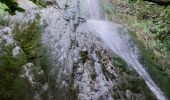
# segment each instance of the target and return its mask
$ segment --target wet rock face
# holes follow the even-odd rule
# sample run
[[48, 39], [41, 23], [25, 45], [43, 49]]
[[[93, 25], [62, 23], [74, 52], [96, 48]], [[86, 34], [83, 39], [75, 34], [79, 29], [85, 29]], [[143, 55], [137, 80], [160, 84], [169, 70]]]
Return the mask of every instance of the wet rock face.
[[[43, 37], [44, 43], [46, 45], [51, 49], [51, 55], [53, 59], [53, 65], [50, 69], [51, 71], [51, 75], [54, 79], [55, 88], [52, 90], [57, 92], [52, 94], [53, 100], [59, 96], [61, 97], [59, 98], [67, 100], [69, 97], [73, 99], [86, 100], [112, 100], [113, 98], [122, 99], [129, 98], [129, 100], [132, 98], [137, 98], [143, 100], [143, 97], [140, 97], [140, 95], [145, 95], [141, 93], [134, 93], [130, 90], [126, 91], [126, 89], [122, 89], [118, 88], [121, 87], [120, 83], [123, 82], [126, 84], [128, 83], [128, 74], [124, 73], [124, 75], [121, 74], [120, 69], [113, 65], [112, 60], [112, 55], [109, 50], [104, 45], [100, 38], [97, 37], [83, 25], [89, 19], [93, 17], [84, 9], [84, 4], [89, 3], [89, 1], [83, 1], [79, 2], [75, 0], [70, 1], [70, 0], [64, 1], [58, 1], [58, 5], [60, 9], [54, 9], [53, 7], [49, 7], [46, 9], [41, 10], [41, 14], [42, 20], [47, 24], [45, 29], [45, 33]], [[104, 19], [104, 17], [99, 17], [98, 15], [94, 15], [98, 19]], [[93, 1], [97, 3], [97, 0]], [[89, 13], [91, 13], [95, 10], [93, 10]], [[126, 93], [128, 95], [122, 95]], [[83, 5], [83, 7], [80, 6]]]
[[[97, 47], [100, 47], [101, 44], [96, 37], [92, 34], [88, 32], [85, 32], [83, 28], [82, 30], [81, 24], [85, 22], [83, 17], [81, 17], [79, 11], [80, 11], [80, 7], [79, 2], [75, 0], [73, 1], [63, 1], [63, 0], [58, 2], [58, 5], [60, 9], [55, 9], [52, 7], [47, 8], [42, 10], [42, 20], [46, 22], [47, 24], [43, 38], [45, 44], [48, 45], [51, 50], [51, 54], [53, 58], [53, 67], [51, 67], [51, 73], [54, 78], [56, 82], [56, 83], [61, 86], [56, 86], [56, 91], [60, 92], [61, 97], [61, 99], [66, 99], [68, 98], [64, 96], [67, 95], [72, 98], [74, 98], [69, 95], [71, 91], [73, 92], [72, 96], [76, 96], [77, 99], [92, 99], [96, 100], [101, 98], [106, 99], [112, 99], [110, 91], [111, 86], [113, 85], [111, 81], [107, 80], [103, 74], [102, 67], [103, 65], [100, 63], [96, 53]], [[58, 95], [54, 94], [53, 93], [53, 98], [57, 98]], [[65, 20], [65, 18], [69, 18], [69, 20]], [[47, 16], [47, 15], [51, 15], [52, 16]], [[65, 92], [66, 93], [61, 93], [61, 92]], [[73, 88], [71, 90], [69, 88]]]
[[[44, 29], [44, 33], [42, 37], [42, 42], [48, 49], [50, 53], [51, 62], [48, 68], [49, 72], [45, 74], [42, 69], [34, 66], [33, 64], [29, 63], [23, 66], [22, 77], [30, 82], [33, 95], [29, 95], [35, 100], [99, 100], [111, 100], [116, 99], [125, 100], [143, 100], [147, 99], [141, 88], [137, 90], [134, 89], [134, 84], [128, 85], [132, 78], [136, 78], [140, 80], [141, 77], [137, 76], [137, 74], [130, 74], [122, 69], [120, 67], [121, 63], [114, 63], [114, 57], [117, 57], [117, 55], [112, 53], [110, 49], [107, 48], [103, 42], [93, 31], [89, 30], [91, 26], [86, 27], [86, 23], [90, 19], [104, 20], [105, 18], [103, 11], [100, 7], [99, 0], [93, 0], [91, 3], [91, 0], [53, 0], [55, 1], [48, 0], [44, 1], [50, 4], [45, 8], [39, 8], [34, 5], [28, 1], [24, 0], [24, 2], [27, 2], [26, 11], [24, 14], [17, 14], [13, 19], [18, 21], [22, 20], [22, 23], [28, 22], [34, 19], [38, 14], [40, 17], [40, 23]], [[16, 55], [19, 50], [17, 46], [14, 51], [13, 55]], [[21, 6], [24, 6], [24, 3], [21, 3]], [[45, 76], [48, 79], [44, 79]]]
[[12, 44], [13, 43], [13, 39], [11, 31], [11, 28], [9, 27], [2, 27], [4, 28], [0, 29], [0, 43], [4, 43], [6, 45]]

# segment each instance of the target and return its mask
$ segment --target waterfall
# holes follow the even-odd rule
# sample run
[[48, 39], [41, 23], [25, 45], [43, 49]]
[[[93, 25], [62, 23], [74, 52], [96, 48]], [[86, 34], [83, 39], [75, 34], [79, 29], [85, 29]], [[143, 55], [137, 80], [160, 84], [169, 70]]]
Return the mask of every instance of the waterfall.
[[130, 38], [126, 32], [121, 32], [122, 28], [118, 25], [109, 22], [98, 20], [88, 20], [87, 23], [85, 23], [83, 27], [84, 27], [93, 33], [97, 36], [101, 38], [103, 41], [109, 48], [123, 59], [134, 68], [141, 77], [143, 77], [143, 78], [150, 89], [155, 95], [156, 96], [158, 100], [166, 100], [165, 95], [164, 97], [163, 93], [159, 88], [153, 81], [150, 77], [146, 70], [143, 67], [139, 62], [138, 53], [138, 48], [134, 46], [135, 45], [131, 43]]
[[[109, 48], [123, 59], [134, 68], [139, 75], [143, 78], [150, 89], [155, 95], [159, 100], [166, 100], [166, 99], [163, 93], [156, 84], [152, 80], [147, 72], [140, 63], [139, 61], [138, 54], [138, 49], [132, 42], [131, 44], [130, 38], [127, 33], [128, 32], [124, 31], [122, 33], [123, 28], [119, 25], [117, 25], [113, 23], [105, 21], [105, 20], [100, 17], [104, 15], [100, 9], [100, 8], [99, 0], [81, 0], [81, 1], [86, 7], [87, 8], [83, 7], [82, 13], [84, 9], [84, 14], [88, 15], [87, 20], [87, 21], [84, 25], [85, 31], [91, 31], [91, 33], [93, 33], [98, 37], [102, 39], [103, 41]], [[84, 3], [85, 1], [86, 3], [86, 4]], [[89, 12], [86, 11], [88, 10]], [[99, 5], [97, 5], [98, 3]], [[86, 5], [87, 4], [89, 5]]]
[[[109, 48], [123, 59], [134, 68], [139, 75], [143, 78], [150, 89], [155, 95], [159, 100], [166, 100], [165, 95], [164, 97], [163, 93], [156, 84], [152, 80], [147, 72], [140, 63], [139, 61], [138, 54], [138, 49], [135, 45], [130, 42], [130, 38], [127, 33], [128, 32], [121, 32], [121, 30], [122, 30], [120, 26], [109, 22], [103, 21], [105, 20], [98, 18], [103, 15], [100, 10], [95, 10], [97, 9], [101, 9], [95, 4], [99, 4], [99, 0], [95, 0], [91, 1], [92, 0], [86, 0], [86, 3], [89, 4], [90, 7], [89, 8], [86, 6], [88, 8], [83, 7], [83, 9], [88, 9], [86, 8], [90, 9], [89, 12], [85, 12], [85, 14], [90, 15], [87, 17], [87, 21], [84, 25], [86, 26], [82, 26], [87, 30], [90, 31], [103, 40], [103, 41]], [[94, 6], [91, 5], [93, 4]], [[98, 17], [95, 16], [97, 15]], [[82, 1], [83, 3], [83, 0]]]
[[[51, 58], [52, 65], [49, 65], [49, 76], [52, 80], [52, 83], [44, 82], [41, 90], [48, 90], [49, 94], [48, 100], [74, 100], [77, 98], [80, 100], [113, 100], [113, 94], [114, 96], [113, 88], [117, 81], [110, 78], [114, 76], [118, 79], [120, 74], [116, 73], [112, 64], [112, 61], [110, 60], [103, 61], [104, 58], [99, 57], [97, 53], [98, 51], [103, 54], [106, 59], [109, 59], [109, 54], [105, 53], [105, 51], [110, 51], [121, 57], [128, 64], [142, 77], [150, 89], [157, 98], [159, 100], [166, 100], [166, 99], [163, 93], [156, 84], [152, 80], [147, 72], [140, 63], [138, 59], [139, 59], [138, 48], [132, 43], [127, 31], [120, 25], [110, 22], [106, 21], [105, 14], [100, 4], [100, 0], [53, 0], [54, 2], [46, 8], [40, 8], [35, 5], [27, 0], [23, 0], [23, 2], [21, 1], [20, 6], [27, 10], [24, 14], [20, 13], [13, 17], [14, 20], [21, 20], [24, 22], [29, 22], [29, 20], [33, 20], [38, 14], [40, 17], [40, 23], [44, 28], [44, 32], [42, 37], [42, 41], [45, 46], [49, 49]], [[41, 100], [40, 95], [43, 91], [37, 91], [33, 98], [37, 98]], [[52, 84], [51, 89], [49, 84]], [[31, 82], [35, 84], [37, 82]], [[106, 65], [104, 65], [106, 61]], [[48, 1], [50, 0], [43, 0]]]

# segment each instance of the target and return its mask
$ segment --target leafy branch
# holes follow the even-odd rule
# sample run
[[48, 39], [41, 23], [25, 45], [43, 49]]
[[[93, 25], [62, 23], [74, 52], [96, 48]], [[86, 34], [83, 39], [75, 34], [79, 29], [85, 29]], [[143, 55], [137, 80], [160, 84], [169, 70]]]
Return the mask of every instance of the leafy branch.
[[[10, 13], [8, 14], [15, 15], [16, 13], [16, 11], [22, 12], [26, 11], [22, 8], [18, 6], [20, 5], [15, 1], [17, 0], [0, 0], [1, 3], [7, 6], [8, 7], [4, 10]], [[34, 3], [44, 7], [46, 6], [46, 4], [40, 0], [29, 0], [32, 1]]]

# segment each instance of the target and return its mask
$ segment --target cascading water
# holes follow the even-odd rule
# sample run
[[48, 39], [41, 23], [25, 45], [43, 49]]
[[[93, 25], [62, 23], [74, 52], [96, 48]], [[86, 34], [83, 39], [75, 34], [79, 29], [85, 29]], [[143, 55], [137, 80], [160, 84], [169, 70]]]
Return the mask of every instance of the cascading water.
[[[166, 100], [166, 99], [162, 92], [158, 87], [152, 80], [149, 75], [138, 61], [138, 50], [135, 46], [131, 41], [126, 31], [120, 25], [114, 24], [110, 22], [105, 21], [105, 15], [100, 5], [100, 1], [98, 0], [43, 0], [46, 1], [54, 2], [46, 8], [40, 9], [33, 4], [27, 0], [23, 0], [20, 5], [27, 10], [24, 14], [19, 13], [13, 18], [21, 21], [26, 22], [35, 18], [37, 14], [41, 17], [40, 21], [42, 26], [44, 26], [43, 42], [49, 49], [52, 60], [52, 64], [49, 68], [50, 72], [48, 77], [52, 78], [52, 81], [44, 83], [41, 90], [49, 90], [49, 95], [47, 100], [73, 100], [77, 99], [82, 100], [113, 100], [114, 95], [113, 88], [120, 76], [115, 70], [112, 64], [111, 60], [101, 60], [104, 58], [109, 59], [108, 55], [102, 52], [112, 49], [110, 50], [115, 53], [123, 59], [136, 70], [137, 73], [143, 78], [150, 89], [155, 95], [159, 100]], [[41, 100], [40, 94], [43, 93], [37, 91], [34, 96], [35, 100]], [[99, 58], [98, 51], [105, 56], [100, 57]], [[33, 82], [34, 78], [33, 79], [31, 74], [32, 83], [36, 84], [36, 82]], [[109, 78], [113, 76], [117, 79]], [[27, 3], [27, 6], [24, 5]]]
[[[101, 20], [100, 17], [96, 17], [97, 14], [97, 16], [101, 16], [103, 15], [99, 9], [101, 8], [97, 6], [92, 6], [88, 5], [91, 6], [88, 8], [90, 8], [89, 12], [86, 12], [87, 15], [89, 15], [86, 22], [83, 27], [83, 28], [87, 29], [84, 31], [91, 31], [91, 33], [93, 33], [98, 37], [102, 39], [109, 48], [123, 59], [135, 69], [140, 76], [144, 78], [145, 81], [150, 89], [155, 95], [159, 100], [166, 100], [165, 96], [164, 96], [162, 91], [159, 88], [153, 81], [150, 77], [149, 75], [139, 62], [138, 53], [137, 53], [138, 51], [134, 44], [130, 42], [130, 39], [126, 31], [121, 33], [122, 28], [119, 26], [115, 24]], [[91, 0], [86, 0], [86, 3], [89, 4], [98, 4], [99, 0], [93, 0], [91, 3]], [[82, 8], [85, 9], [87, 8]]]
[[162, 91], [159, 88], [153, 81], [150, 77], [149, 75], [139, 62], [138, 54], [138, 50], [137, 49], [134, 45], [134, 44], [130, 42], [130, 39], [126, 32], [121, 33], [121, 27], [112, 23], [107, 22], [103, 21], [93, 20], [88, 20], [83, 27], [87, 29], [101, 38], [106, 44], [109, 48], [123, 59], [134, 68], [141, 77], [143, 77], [145, 81], [150, 89], [155, 95], [159, 100], [166, 100], [165, 96], [164, 96]]

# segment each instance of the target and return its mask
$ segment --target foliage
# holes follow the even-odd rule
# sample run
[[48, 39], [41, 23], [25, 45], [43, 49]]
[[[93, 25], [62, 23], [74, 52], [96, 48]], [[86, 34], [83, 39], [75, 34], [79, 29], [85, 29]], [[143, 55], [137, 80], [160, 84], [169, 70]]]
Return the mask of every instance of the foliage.
[[[170, 23], [170, 6], [164, 7], [154, 4], [152, 4], [152, 5], [147, 2], [144, 2], [140, 0], [138, 0], [134, 5], [136, 10], [134, 16], [135, 14], [137, 26], [138, 28], [140, 24], [142, 29], [143, 33], [139, 33], [141, 34], [137, 36], [143, 39], [142, 35], [144, 35], [144, 41], [143, 43], [149, 47], [152, 51], [152, 52], [147, 53], [144, 49], [143, 51], [143, 47], [139, 49], [144, 53], [142, 53], [143, 57], [141, 60], [142, 62], [148, 66], [147, 69], [151, 76], [154, 81], [155, 81], [165, 94], [166, 95], [170, 98], [169, 96], [170, 91], [169, 84], [168, 84], [170, 81], [169, 77], [170, 75], [166, 70], [170, 70], [169, 66], [170, 64], [169, 62], [170, 58], [169, 59], [170, 51], [170, 31], [169, 27]], [[156, 62], [153, 62], [150, 57], [151, 57]], [[157, 63], [160, 64], [162, 65], [160, 66], [158, 66]], [[149, 57], [148, 54], [151, 56]]]
[[134, 72], [129, 70], [129, 66], [125, 61], [118, 57], [114, 57], [113, 60], [114, 58], [113, 64], [120, 67], [121, 71], [124, 72], [129, 73], [127, 74], [132, 74]]
[[41, 6], [42, 7], [46, 7], [47, 6], [46, 3], [41, 0], [31, 0], [32, 2], [36, 4]]
[[[15, 1], [17, 0], [0, 0], [0, 3], [4, 4], [6, 6], [5, 11], [9, 12], [9, 14], [14, 15], [15, 15], [16, 11], [22, 12], [26, 11], [22, 8], [18, 6], [20, 5]], [[32, 1], [34, 3], [43, 7], [46, 7], [46, 4], [40, 0], [29, 0]]]
[[[19, 42], [21, 47], [23, 51], [28, 57], [27, 57], [28, 59], [26, 60], [31, 61], [33, 59], [37, 58], [40, 56], [37, 54], [39, 51], [37, 47], [39, 47], [41, 43], [40, 44], [41, 34], [42, 30], [40, 26], [38, 26], [39, 22], [38, 24], [37, 20], [36, 20], [32, 22], [27, 23], [29, 24], [22, 25], [22, 27], [19, 24], [16, 24], [15, 28], [14, 29], [14, 39]], [[23, 27], [26, 27], [26, 29], [21, 29]]]
[[167, 49], [170, 53], [170, 28], [169, 30], [170, 24], [170, 6], [168, 6], [161, 15], [162, 19], [164, 19], [165, 26], [163, 27], [165, 27], [165, 31], [162, 35], [161, 38], [162, 36], [162, 43], [163, 41], [165, 48], [166, 46], [166, 51]]
[[[25, 55], [26, 55], [26, 58], [27, 62], [30, 62], [34, 64], [33, 73], [35, 79], [34, 81], [36, 82], [37, 86], [35, 87], [29, 87], [34, 89], [32, 91], [33, 93], [35, 89], [36, 90], [39, 91], [41, 86], [44, 85], [45, 82], [48, 82], [48, 76], [49, 72], [48, 71], [48, 67], [50, 66], [49, 62], [49, 54], [45, 46], [41, 43], [41, 39], [43, 30], [41, 26], [39, 25], [39, 21], [40, 17], [38, 15], [35, 20], [28, 22], [30, 23], [21, 24], [17, 23], [14, 29], [14, 39], [17, 41]], [[44, 93], [48, 92], [46, 91], [45, 91], [41, 93], [43, 94], [39, 94], [44, 98], [48, 98], [48, 95]], [[43, 74], [39, 74], [39, 71], [43, 71]], [[31, 97], [30, 95], [29, 97]], [[30, 93], [31, 95], [31, 92]]]
[[153, 59], [154, 55], [152, 51], [146, 50], [142, 44], [138, 41], [136, 36], [134, 32], [130, 31], [128, 32], [132, 34], [130, 35], [134, 38], [133, 39], [138, 47], [140, 51], [140, 55], [139, 53], [140, 57], [139, 60], [140, 62], [150, 75], [152, 79], [161, 89], [168, 98], [170, 98], [170, 79], [167, 73], [166, 72], [166, 67], [162, 66], [161, 66], [154, 61]]
[[[168, 6], [162, 6], [148, 2], [141, 0], [111, 0], [112, 4], [117, 7], [114, 7], [115, 12], [111, 14], [113, 17], [118, 18], [118, 22], [120, 23], [124, 23], [127, 27], [134, 31], [137, 36], [138, 37], [133, 37], [136, 39], [140, 41], [145, 47], [140, 47], [139, 50], [140, 50], [144, 53], [142, 59], [141, 57], [141, 62], [147, 65], [145, 66], [152, 77], [152, 78], [158, 85], [167, 96], [170, 96], [170, 87], [169, 89], [170, 78], [169, 80], [170, 75], [169, 70], [170, 72], [170, 48], [170, 27], [170, 7]], [[151, 50], [151, 52], [147, 53], [145, 53], [147, 51], [143, 50], [145, 51], [141, 50], [146, 47], [148, 51]], [[118, 65], [121, 65], [119, 60]], [[156, 65], [158, 64], [162, 65], [160, 66]]]
[[160, 43], [156, 42], [159, 44], [162, 43], [163, 45], [164, 46], [160, 48], [166, 48], [163, 50], [168, 50], [166, 51], [170, 52], [169, 45], [170, 47], [169, 43], [170, 39], [169, 41], [170, 31], [169, 27], [170, 25], [170, 6], [163, 8], [165, 7], [161, 7], [157, 5], [151, 5], [146, 2], [141, 2], [143, 1], [137, 0], [139, 1], [135, 4], [138, 10], [136, 10], [136, 14], [137, 20], [141, 20], [139, 21], [147, 23], [145, 25], [145, 26], [147, 25], [148, 26], [147, 33], [151, 33], [155, 36], [154, 40], [157, 41], [161, 42]]
[[15, 99], [15, 90], [14, 92], [15, 87], [14, 85], [17, 80], [21, 80], [18, 78], [16, 78], [20, 75], [19, 74], [22, 64], [23, 66], [26, 62], [26, 55], [25, 55], [22, 53], [17, 56], [18, 57], [13, 57], [12, 55], [12, 51], [14, 47], [14, 45], [11, 45], [3, 47], [5, 48], [2, 55], [1, 54], [0, 60], [1, 58], [0, 63], [0, 99], [4, 100], [5, 98], [12, 99], [11, 97], [14, 97]]
[[0, 2], [6, 5], [8, 7], [4, 10], [6, 11], [13, 15], [14, 15], [16, 11], [24, 12], [24, 9], [20, 8], [22, 7], [19, 7], [18, 3], [14, 0], [0, 0]]
[[[31, 21], [28, 23], [22, 24], [16, 23], [15, 28], [13, 31], [14, 39], [21, 48], [21, 50], [20, 54], [16, 56], [17, 57], [12, 56], [12, 52], [16, 44], [12, 44], [7, 46], [4, 44], [3, 45], [4, 50], [2, 55], [0, 55], [0, 99], [5, 100], [22, 100], [23, 96], [26, 95], [30, 98], [29, 93], [32, 94], [32, 92], [27, 92], [31, 90], [30, 89], [28, 85], [20, 76], [20, 72], [22, 68], [22, 66], [29, 62], [33, 63], [35, 68], [37, 67], [43, 70], [45, 74], [48, 73], [47, 66], [49, 66], [47, 53], [46, 48], [42, 46], [41, 41], [41, 37], [42, 29], [39, 24], [39, 20], [38, 16], [35, 20]], [[38, 78], [36, 78], [39, 83], [40, 81], [41, 85], [47, 78], [45, 76], [41, 76]], [[35, 77], [37, 77], [38, 73], [36, 74], [35, 72]]]
[[130, 3], [134, 3], [138, 0], [129, 0]]
[[[141, 0], [135, 0], [135, 2], [132, 2], [128, 0], [123, 0], [125, 1], [118, 2], [114, 2], [116, 7], [114, 8], [116, 12], [112, 13], [112, 16], [117, 16], [113, 18], [118, 18], [115, 20], [125, 25], [130, 29], [134, 31], [137, 36], [136, 38], [143, 44], [145, 48], [152, 51], [153, 57], [152, 55], [152, 59], [163, 67], [167, 67], [169, 71], [170, 70], [170, 66], [169, 68], [170, 62], [169, 63], [170, 58], [169, 41], [169, 22], [170, 24], [169, 17], [170, 8], [168, 5], [167, 7], [158, 5], [156, 4]], [[169, 73], [168, 70], [167, 73]]]
[[169, 99], [170, 97], [170, 83], [169, 85], [170, 81], [170, 78], [169, 78], [167, 73], [164, 71], [167, 70], [157, 64], [152, 60], [150, 56], [151, 54], [151, 52], [148, 52], [143, 48], [144, 47], [139, 44], [140, 45], [140, 49], [142, 53], [143, 56], [141, 56], [141, 63], [143, 63], [145, 65], [146, 69], [149, 73], [151, 77], [154, 81], [162, 90]]
[[4, 13], [5, 9], [7, 9], [7, 6], [4, 4], [0, 3], [0, 13]]
[[5, 26], [7, 26], [8, 25], [10, 20], [9, 19], [8, 13], [6, 12], [5, 11], [6, 7], [7, 8], [4, 4], [0, 3], [0, 25]]

